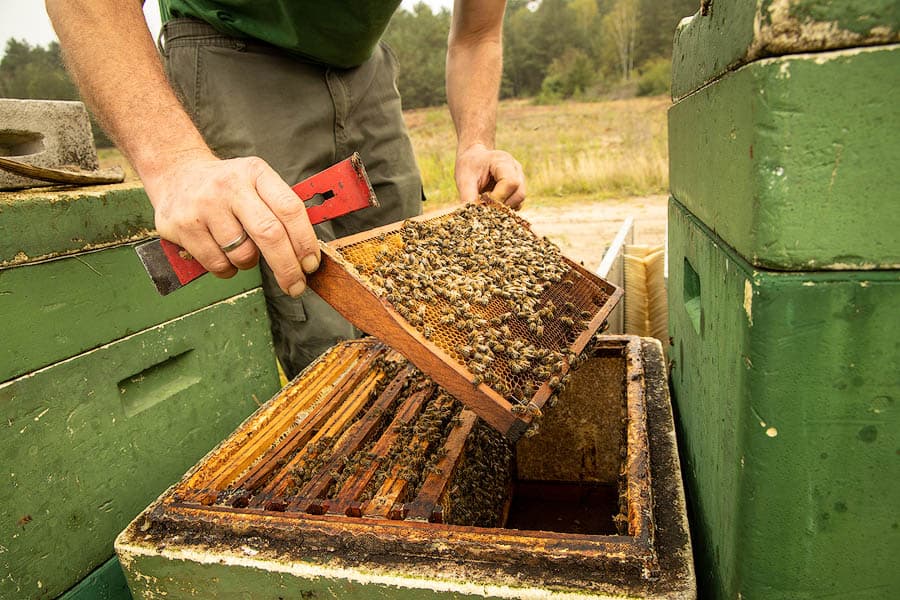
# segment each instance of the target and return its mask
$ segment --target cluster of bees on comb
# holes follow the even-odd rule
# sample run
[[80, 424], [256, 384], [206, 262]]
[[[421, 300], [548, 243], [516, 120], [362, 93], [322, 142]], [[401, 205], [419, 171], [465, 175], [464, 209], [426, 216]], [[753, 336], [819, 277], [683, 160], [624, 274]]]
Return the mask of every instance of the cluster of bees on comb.
[[594, 315], [588, 311], [581, 311], [569, 300], [558, 305], [543, 296], [552, 285], [573, 286], [569, 268], [555, 245], [532, 234], [525, 223], [504, 207], [471, 203], [446, 217], [427, 221], [407, 221], [398, 231], [402, 246], [383, 244], [370, 267], [356, 266], [378, 294], [392, 304], [396, 311], [423, 335], [467, 367], [473, 375], [473, 385], [487, 384], [511, 402], [515, 413], [539, 415], [539, 409], [529, 402], [544, 381], [556, 395], [565, 385], [564, 364], [577, 368], [578, 358], [567, 349]]

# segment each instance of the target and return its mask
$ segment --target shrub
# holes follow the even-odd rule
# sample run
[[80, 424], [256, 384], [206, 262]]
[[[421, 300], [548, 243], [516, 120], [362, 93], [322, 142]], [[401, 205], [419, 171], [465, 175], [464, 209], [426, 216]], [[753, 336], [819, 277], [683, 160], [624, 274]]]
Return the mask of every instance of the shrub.
[[542, 83], [541, 91], [537, 99], [538, 103], [544, 104], [557, 102], [562, 99], [569, 98], [577, 94], [581, 94], [590, 87], [596, 77], [596, 72], [590, 59], [585, 52], [577, 48], [569, 48], [560, 56], [553, 60]]
[[639, 71], [639, 76], [637, 84], [637, 96], [648, 96], [669, 93], [671, 80], [671, 60], [669, 59], [660, 57], [649, 60], [643, 64]]

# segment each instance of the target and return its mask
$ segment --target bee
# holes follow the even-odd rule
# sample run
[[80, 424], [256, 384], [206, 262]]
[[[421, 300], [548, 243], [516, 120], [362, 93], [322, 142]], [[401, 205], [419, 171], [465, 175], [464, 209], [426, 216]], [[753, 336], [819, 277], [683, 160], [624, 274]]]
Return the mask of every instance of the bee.
[[561, 385], [561, 379], [557, 376], [553, 376], [549, 381], [549, 386], [552, 391], [556, 391], [560, 389]]
[[513, 415], [520, 416], [524, 416], [527, 412], [527, 408], [521, 404], [518, 404], [511, 406], [510, 411]]
[[524, 361], [514, 361], [509, 362], [510, 370], [515, 374], [519, 374], [527, 370], [529, 366], [528, 362]]
[[426, 339], [430, 339], [432, 337], [433, 333], [433, 329], [429, 326], [425, 326], [422, 331], [423, 335]]

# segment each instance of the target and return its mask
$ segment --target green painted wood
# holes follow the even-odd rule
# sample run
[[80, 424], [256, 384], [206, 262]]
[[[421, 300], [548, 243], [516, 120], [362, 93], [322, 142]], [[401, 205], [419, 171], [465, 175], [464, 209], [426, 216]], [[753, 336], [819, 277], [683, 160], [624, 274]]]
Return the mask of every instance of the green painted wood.
[[77, 188], [61, 186], [0, 193], [0, 231], [5, 232], [0, 238], [0, 267], [23, 263], [146, 238], [153, 236], [154, 224], [153, 210], [142, 187], [133, 183]]
[[893, 166], [900, 163], [900, 146], [890, 133], [900, 128], [900, 102], [895, 102], [900, 79], [900, 45], [766, 59], [749, 64], [671, 106], [669, 113], [670, 188], [679, 201], [754, 265], [780, 270], [900, 269], [900, 213], [897, 209], [898, 180]]
[[118, 559], [114, 556], [60, 597], [60, 600], [133, 600], [123, 571]]
[[888, 599], [900, 588], [900, 572], [894, 567], [900, 543], [900, 456], [900, 320], [900, 271], [788, 273], [756, 270], [672, 199], [669, 212], [669, 314], [673, 367], [671, 378], [677, 411], [699, 589], [709, 598], [788, 600], [814, 598]]
[[682, 21], [676, 30], [673, 53], [672, 93], [674, 98], [681, 98], [739, 66], [764, 57], [900, 42], [900, 5], [894, 0], [843, 0], [839, 2], [824, 0], [709, 0], [709, 11], [699, 13]]
[[144, 508], [258, 406], [257, 399], [267, 399], [277, 388], [278, 382], [262, 291], [258, 288], [0, 385], [0, 477], [5, 482], [0, 491], [0, 598], [52, 598], [64, 592], [111, 556], [114, 537]]
[[[279, 565], [274, 564], [257, 567], [214, 562], [204, 563], [162, 556], [134, 555], [123, 561], [128, 582], [136, 599], [164, 598], [168, 600], [183, 600], [201, 598], [250, 598], [257, 600], [311, 599], [372, 600], [381, 599], [404, 600], [426, 600], [434, 598], [445, 600], [481, 599], [492, 596], [478, 593], [466, 594], [432, 591], [434, 590], [370, 583], [365, 584], [349, 579], [294, 575]], [[405, 579], [410, 575], [398, 572], [396, 577]]]
[[125, 245], [96, 252], [83, 253], [55, 260], [0, 270], [0, 340], [0, 382], [10, 379], [139, 331], [260, 285], [260, 276], [257, 269], [241, 272], [229, 281], [208, 275], [165, 297], [158, 294], [132, 246]]

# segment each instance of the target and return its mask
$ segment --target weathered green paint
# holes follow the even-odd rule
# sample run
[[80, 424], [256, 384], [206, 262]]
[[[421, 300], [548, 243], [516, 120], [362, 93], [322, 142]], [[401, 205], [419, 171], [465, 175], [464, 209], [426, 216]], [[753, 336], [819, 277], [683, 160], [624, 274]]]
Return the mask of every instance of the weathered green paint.
[[165, 297], [159, 295], [130, 244], [100, 251], [79, 254], [55, 260], [0, 270], [0, 340], [0, 381], [4, 381], [160, 323], [260, 285], [259, 270], [244, 271], [227, 281], [208, 275]]
[[0, 385], [0, 476], [5, 482], [0, 492], [0, 598], [52, 598], [65, 591], [112, 555], [114, 537], [128, 522], [257, 407], [256, 398], [265, 399], [275, 391], [278, 383], [262, 291], [256, 289]]
[[0, 193], [0, 231], [5, 232], [0, 238], [0, 267], [77, 252], [149, 237], [153, 234], [154, 224], [153, 210], [142, 187], [133, 183], [75, 188], [62, 186]]
[[674, 365], [671, 377], [679, 421], [699, 587], [710, 598], [774, 599], [821, 598], [888, 599], [900, 588], [900, 572], [894, 567], [900, 543], [900, 459], [900, 387], [900, 271], [788, 273], [756, 270], [672, 199], [669, 212], [669, 315]]
[[884, 44], [900, 41], [900, 5], [894, 0], [845, 0], [838, 2], [823, 0], [712, 0], [708, 14], [699, 13], [682, 21], [676, 30], [674, 43], [672, 93], [674, 98], [681, 98], [731, 70], [759, 58], [789, 54]]
[[[131, 555], [126, 564], [126, 576], [135, 598], [147, 599], [161, 597], [171, 600], [202, 598], [250, 598], [254, 600], [313, 599], [371, 600], [385, 598], [396, 600], [425, 600], [435, 598], [443, 600], [485, 598], [483, 594], [468, 594], [441, 592], [415, 587], [406, 587], [368, 582], [364, 583], [345, 578], [327, 577], [305, 577], [286, 572], [278, 572], [261, 563], [259, 567], [243, 565], [173, 559], [164, 555]], [[398, 573], [396, 577], [405, 578], [404, 573]]]
[[100, 567], [94, 571], [62, 596], [59, 600], [132, 600], [132, 596], [128, 587], [126, 579], [117, 557], [112, 557]]
[[896, 102], [896, 90], [900, 84], [900, 45], [766, 59], [748, 65], [676, 103], [669, 111], [670, 184], [673, 195], [753, 265], [780, 270], [900, 269], [900, 213], [897, 209], [898, 181], [891, 168], [900, 163], [900, 147], [890, 133], [900, 128], [900, 102]]

